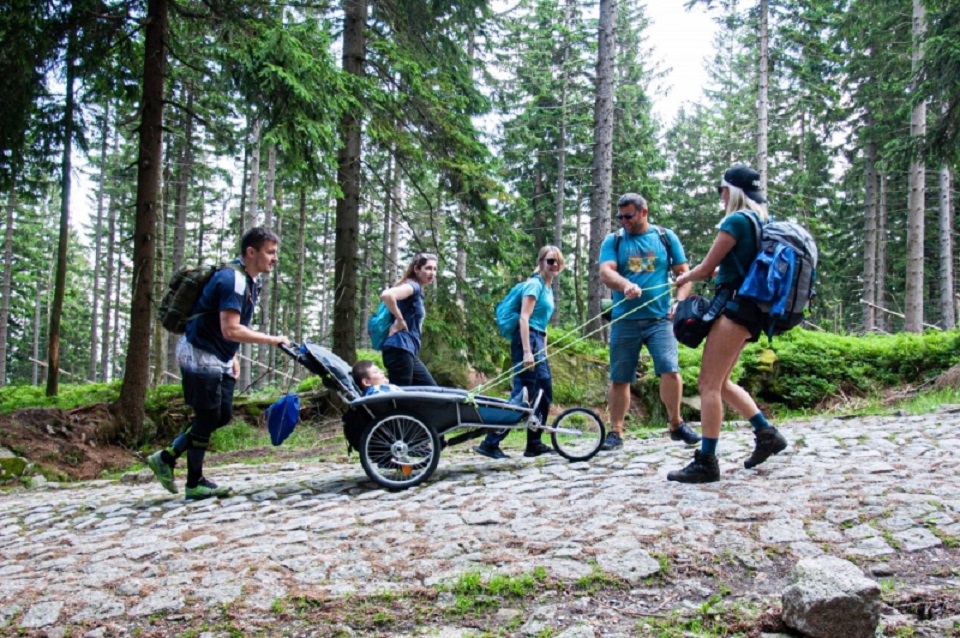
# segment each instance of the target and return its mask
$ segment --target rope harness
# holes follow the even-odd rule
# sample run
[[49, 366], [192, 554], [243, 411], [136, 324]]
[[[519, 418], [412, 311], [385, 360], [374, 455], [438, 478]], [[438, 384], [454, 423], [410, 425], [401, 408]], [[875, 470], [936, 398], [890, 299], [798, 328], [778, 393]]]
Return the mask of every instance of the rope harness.
[[[492, 379], [469, 391], [467, 401], [473, 400], [476, 395], [482, 394], [508, 380], [523, 369], [522, 364], [515, 364]], [[644, 291], [667, 287], [668, 289], [635, 308], [626, 312], [619, 317], [609, 322], [611, 325], [642, 309], [663, 297], [672, 294], [670, 288], [676, 285], [668, 281], [668, 283], [647, 287]], [[557, 349], [553, 349], [550, 354], [546, 354], [546, 347], [533, 355], [535, 360], [540, 355], [544, 355], [544, 360], [556, 355], [585, 340], [604, 329], [602, 325], [590, 332], [576, 338]], [[561, 343], [569, 337], [575, 336], [590, 323], [599, 319], [601, 315], [597, 315], [580, 325], [573, 328], [556, 339], [556, 343]], [[610, 310], [629, 300], [625, 297], [612, 306]]]

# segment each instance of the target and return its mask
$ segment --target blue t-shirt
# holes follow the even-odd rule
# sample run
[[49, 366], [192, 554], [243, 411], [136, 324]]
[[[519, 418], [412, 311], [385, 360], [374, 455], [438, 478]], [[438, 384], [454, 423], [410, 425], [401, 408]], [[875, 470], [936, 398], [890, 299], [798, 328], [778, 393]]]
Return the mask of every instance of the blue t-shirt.
[[[261, 284], [260, 277], [255, 281], [246, 274], [229, 267], [225, 267], [215, 273], [207, 283], [192, 310], [193, 319], [188, 322], [185, 335], [189, 343], [195, 347], [214, 354], [222, 361], [226, 363], [233, 359], [240, 347], [240, 343], [224, 339], [220, 325], [220, 312], [227, 310], [234, 310], [240, 313], [240, 325], [250, 327]], [[240, 264], [239, 259], [232, 263]]]
[[425, 315], [425, 308], [423, 302], [422, 290], [420, 284], [415, 281], [408, 280], [404, 283], [413, 287], [413, 294], [406, 298], [398, 301], [397, 305], [409, 330], [398, 332], [388, 337], [383, 344], [383, 349], [389, 348], [395, 348], [409, 352], [417, 357], [421, 346], [421, 330]]
[[392, 384], [380, 384], [376, 385], [370, 386], [363, 392], [363, 396], [371, 396], [377, 394], [383, 393], [403, 391], [402, 387]]
[[523, 297], [534, 297], [536, 301], [533, 311], [529, 319], [529, 327], [540, 332], [545, 332], [555, 309], [555, 302], [552, 288], [547, 286], [539, 275], [535, 275], [524, 282], [521, 292], [521, 309]]
[[753, 223], [747, 216], [753, 213], [746, 211], [738, 211], [728, 215], [722, 219], [719, 225], [719, 230], [732, 235], [736, 242], [735, 246], [725, 255], [720, 264], [715, 282], [717, 286], [736, 286], [742, 281], [757, 253], [758, 249], [755, 229]]
[[[627, 319], [633, 320], [662, 318], [667, 316], [671, 303], [671, 294], [662, 294], [669, 290], [665, 285], [668, 281], [670, 256], [674, 267], [688, 262], [678, 238], [672, 230], [664, 229], [670, 248], [669, 255], [657, 229], [651, 225], [645, 233], [634, 235], [623, 232], [620, 242], [619, 251], [615, 252], [616, 232], [607, 236], [601, 246], [599, 263], [613, 261], [617, 262], [617, 273], [641, 287], [642, 293], [640, 297], [620, 304], [625, 295], [619, 290], [612, 290], [612, 299], [615, 305], [612, 318], [616, 319], [629, 312]], [[657, 300], [635, 312], [631, 312], [658, 296]]]

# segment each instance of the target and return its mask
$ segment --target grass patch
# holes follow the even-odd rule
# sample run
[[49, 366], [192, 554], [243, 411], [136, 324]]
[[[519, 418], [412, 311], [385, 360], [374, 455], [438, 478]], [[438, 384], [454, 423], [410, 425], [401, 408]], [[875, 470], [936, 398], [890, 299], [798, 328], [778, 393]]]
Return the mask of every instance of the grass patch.
[[461, 575], [456, 582], [449, 586], [443, 585], [437, 587], [438, 591], [453, 593], [455, 601], [448, 611], [452, 616], [463, 616], [488, 611], [499, 608], [505, 600], [518, 599], [525, 599], [539, 591], [543, 586], [547, 577], [546, 569], [537, 566], [532, 573], [513, 576], [509, 575], [495, 574], [486, 579], [478, 572], [469, 572]]

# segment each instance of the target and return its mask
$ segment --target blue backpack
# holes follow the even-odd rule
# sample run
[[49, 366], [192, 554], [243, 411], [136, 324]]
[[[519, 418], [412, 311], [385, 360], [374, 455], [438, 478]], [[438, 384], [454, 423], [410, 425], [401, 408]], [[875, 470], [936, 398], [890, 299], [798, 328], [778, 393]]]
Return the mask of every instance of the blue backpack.
[[385, 303], [381, 301], [375, 314], [369, 317], [367, 324], [367, 328], [371, 343], [371, 347], [375, 350], [381, 350], [384, 342], [388, 335], [389, 330], [394, 321], [394, 317]]
[[743, 213], [753, 224], [757, 239], [758, 252], [746, 273], [736, 295], [752, 300], [768, 317], [769, 321], [765, 331], [769, 338], [793, 328], [801, 323], [812, 299], [815, 295], [814, 287], [818, 254], [816, 243], [808, 231], [798, 224], [787, 221], [774, 221], [763, 224], [753, 211]]
[[[500, 333], [504, 338], [511, 339], [518, 328], [520, 313], [522, 302], [522, 291], [528, 280], [515, 285], [508, 293], [497, 305], [495, 309], [495, 317], [498, 329]], [[533, 275], [530, 279], [538, 279], [542, 282], [542, 278], [538, 275]], [[541, 286], [541, 294], [546, 286]]]

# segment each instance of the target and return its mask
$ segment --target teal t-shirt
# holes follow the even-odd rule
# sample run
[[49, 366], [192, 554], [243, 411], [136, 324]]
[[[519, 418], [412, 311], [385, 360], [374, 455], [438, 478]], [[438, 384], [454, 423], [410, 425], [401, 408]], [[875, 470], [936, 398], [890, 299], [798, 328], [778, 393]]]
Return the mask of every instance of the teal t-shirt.
[[541, 332], [545, 332], [555, 309], [555, 303], [552, 288], [548, 287], [539, 275], [535, 275], [526, 281], [521, 291], [521, 300], [525, 297], [533, 297], [537, 300], [529, 320], [530, 327]]
[[732, 250], [724, 257], [719, 266], [716, 282], [716, 286], [724, 286], [739, 285], [749, 268], [757, 253], [758, 248], [754, 226], [752, 222], [747, 216], [753, 213], [748, 211], [737, 211], [726, 216], [719, 224], [719, 230], [733, 236], [736, 242]]
[[[670, 255], [673, 267], [687, 262], [683, 249], [676, 235], [672, 230], [664, 229], [670, 248], [669, 256], [657, 229], [652, 226], [645, 233], [634, 235], [624, 232], [620, 242], [619, 251], [615, 251], [616, 232], [607, 236], [601, 246], [599, 262], [616, 261], [617, 272], [643, 289], [640, 297], [620, 303], [624, 298], [623, 292], [616, 290], [612, 291], [612, 299], [615, 305], [612, 318], [616, 319], [629, 312], [627, 319], [659, 319], [667, 316], [671, 303], [671, 296], [667, 287]], [[653, 302], [648, 304], [654, 297], [659, 297]]]

